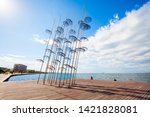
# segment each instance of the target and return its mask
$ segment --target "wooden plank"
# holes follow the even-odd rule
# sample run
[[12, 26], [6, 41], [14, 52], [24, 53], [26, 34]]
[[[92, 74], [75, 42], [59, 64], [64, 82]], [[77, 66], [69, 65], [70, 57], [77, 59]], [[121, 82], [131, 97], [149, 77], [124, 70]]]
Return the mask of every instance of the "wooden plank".
[[44, 85], [42, 84], [37, 84], [36, 81], [24, 81], [8, 82], [0, 83], [0, 99], [13, 99], [22, 100], [20, 99], [27, 100], [27, 99], [34, 100], [45, 100], [49, 99], [54, 100], [100, 100], [141, 100], [139, 99], [146, 100], [150, 100], [150, 83], [136, 82], [119, 82], [99, 80], [84, 80], [78, 79], [75, 86], [71, 88], [64, 87], [60, 88], [59, 88], [55, 86], [49, 86], [49, 84]]

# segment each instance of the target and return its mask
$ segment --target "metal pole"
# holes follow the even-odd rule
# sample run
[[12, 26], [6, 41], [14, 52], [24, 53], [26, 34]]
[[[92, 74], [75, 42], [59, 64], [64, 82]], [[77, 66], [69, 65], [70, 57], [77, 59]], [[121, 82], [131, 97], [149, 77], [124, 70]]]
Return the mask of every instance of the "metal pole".
[[46, 47], [43, 58], [43, 61], [41, 65], [39, 76], [37, 82], [38, 84], [40, 79], [42, 69], [43, 67], [44, 62], [46, 54], [49, 44], [51, 37], [54, 26], [55, 22], [55, 20], [54, 20], [52, 28], [52, 29], [51, 33], [49, 30], [50, 34], [49, 39], [47, 44]]
[[[51, 48], [51, 52], [49, 53], [49, 56], [46, 68], [44, 77], [43, 82], [44, 85], [45, 83], [46, 77], [48, 69], [51, 56], [51, 54], [52, 52], [53, 54], [53, 49], [54, 43], [57, 33], [56, 31], [54, 38]], [[61, 17], [60, 19], [58, 25], [60, 23]]]

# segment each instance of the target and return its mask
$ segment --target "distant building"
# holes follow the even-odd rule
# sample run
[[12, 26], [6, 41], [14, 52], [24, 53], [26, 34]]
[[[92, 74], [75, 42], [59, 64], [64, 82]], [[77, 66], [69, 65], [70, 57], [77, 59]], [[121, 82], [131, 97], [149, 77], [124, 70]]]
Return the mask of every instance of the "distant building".
[[27, 72], [27, 66], [22, 64], [14, 64], [13, 72], [16, 72], [23, 73]]

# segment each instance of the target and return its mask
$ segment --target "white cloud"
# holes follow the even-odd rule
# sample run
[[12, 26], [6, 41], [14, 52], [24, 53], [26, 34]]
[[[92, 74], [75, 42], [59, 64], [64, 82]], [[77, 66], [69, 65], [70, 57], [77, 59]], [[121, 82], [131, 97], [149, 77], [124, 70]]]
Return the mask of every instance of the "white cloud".
[[23, 64], [27, 65], [28, 69], [32, 69], [39, 70], [40, 63], [33, 59], [27, 59], [26, 57], [18, 55], [8, 54], [9, 55], [1, 56], [0, 57], [0, 66], [3, 67], [13, 68], [14, 64]]
[[8, 54], [9, 57], [18, 58], [25, 58], [25, 56], [18, 55], [12, 54]]
[[[43, 39], [37, 34], [33, 34], [32, 37], [33, 41], [37, 42], [41, 44], [45, 44], [44, 45], [48, 43], [48, 39]], [[49, 45], [51, 45], [53, 41], [52, 42], [52, 38], [51, 40], [50, 38]]]
[[[83, 56], [81, 53], [81, 58], [80, 63], [79, 63], [81, 67], [79, 71], [82, 72], [135, 72], [150, 72], [150, 14], [149, 16], [150, 10], [150, 2], [149, 2], [144, 5], [144, 6], [137, 10], [132, 10], [131, 12], [127, 12], [125, 17], [119, 20], [119, 18], [118, 14], [114, 15], [114, 19], [110, 21], [108, 25], [99, 28], [94, 36], [89, 37], [89, 41], [85, 43], [83, 44], [88, 47], [88, 51], [83, 54]], [[86, 68], [86, 70], [83, 69]]]

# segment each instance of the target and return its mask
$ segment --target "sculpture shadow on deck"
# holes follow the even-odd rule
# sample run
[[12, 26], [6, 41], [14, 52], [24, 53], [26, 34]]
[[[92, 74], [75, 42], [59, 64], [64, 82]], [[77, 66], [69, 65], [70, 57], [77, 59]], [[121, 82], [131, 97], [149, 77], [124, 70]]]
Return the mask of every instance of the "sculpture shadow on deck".
[[[116, 87], [111, 87], [103, 86], [91, 85], [81, 84], [77, 84], [72, 87], [70, 88], [72, 89], [79, 90], [92, 93], [96, 93], [101, 94], [105, 96], [113, 96], [113, 95], [120, 96], [124, 97], [125, 100], [128, 96], [129, 98], [130, 99], [145, 100], [150, 100], [150, 92], [149, 90], [139, 89], [132, 88]], [[111, 97], [109, 98], [111, 101]], [[67, 87], [62, 87], [65, 88]], [[121, 97], [120, 99], [122, 99]]]

